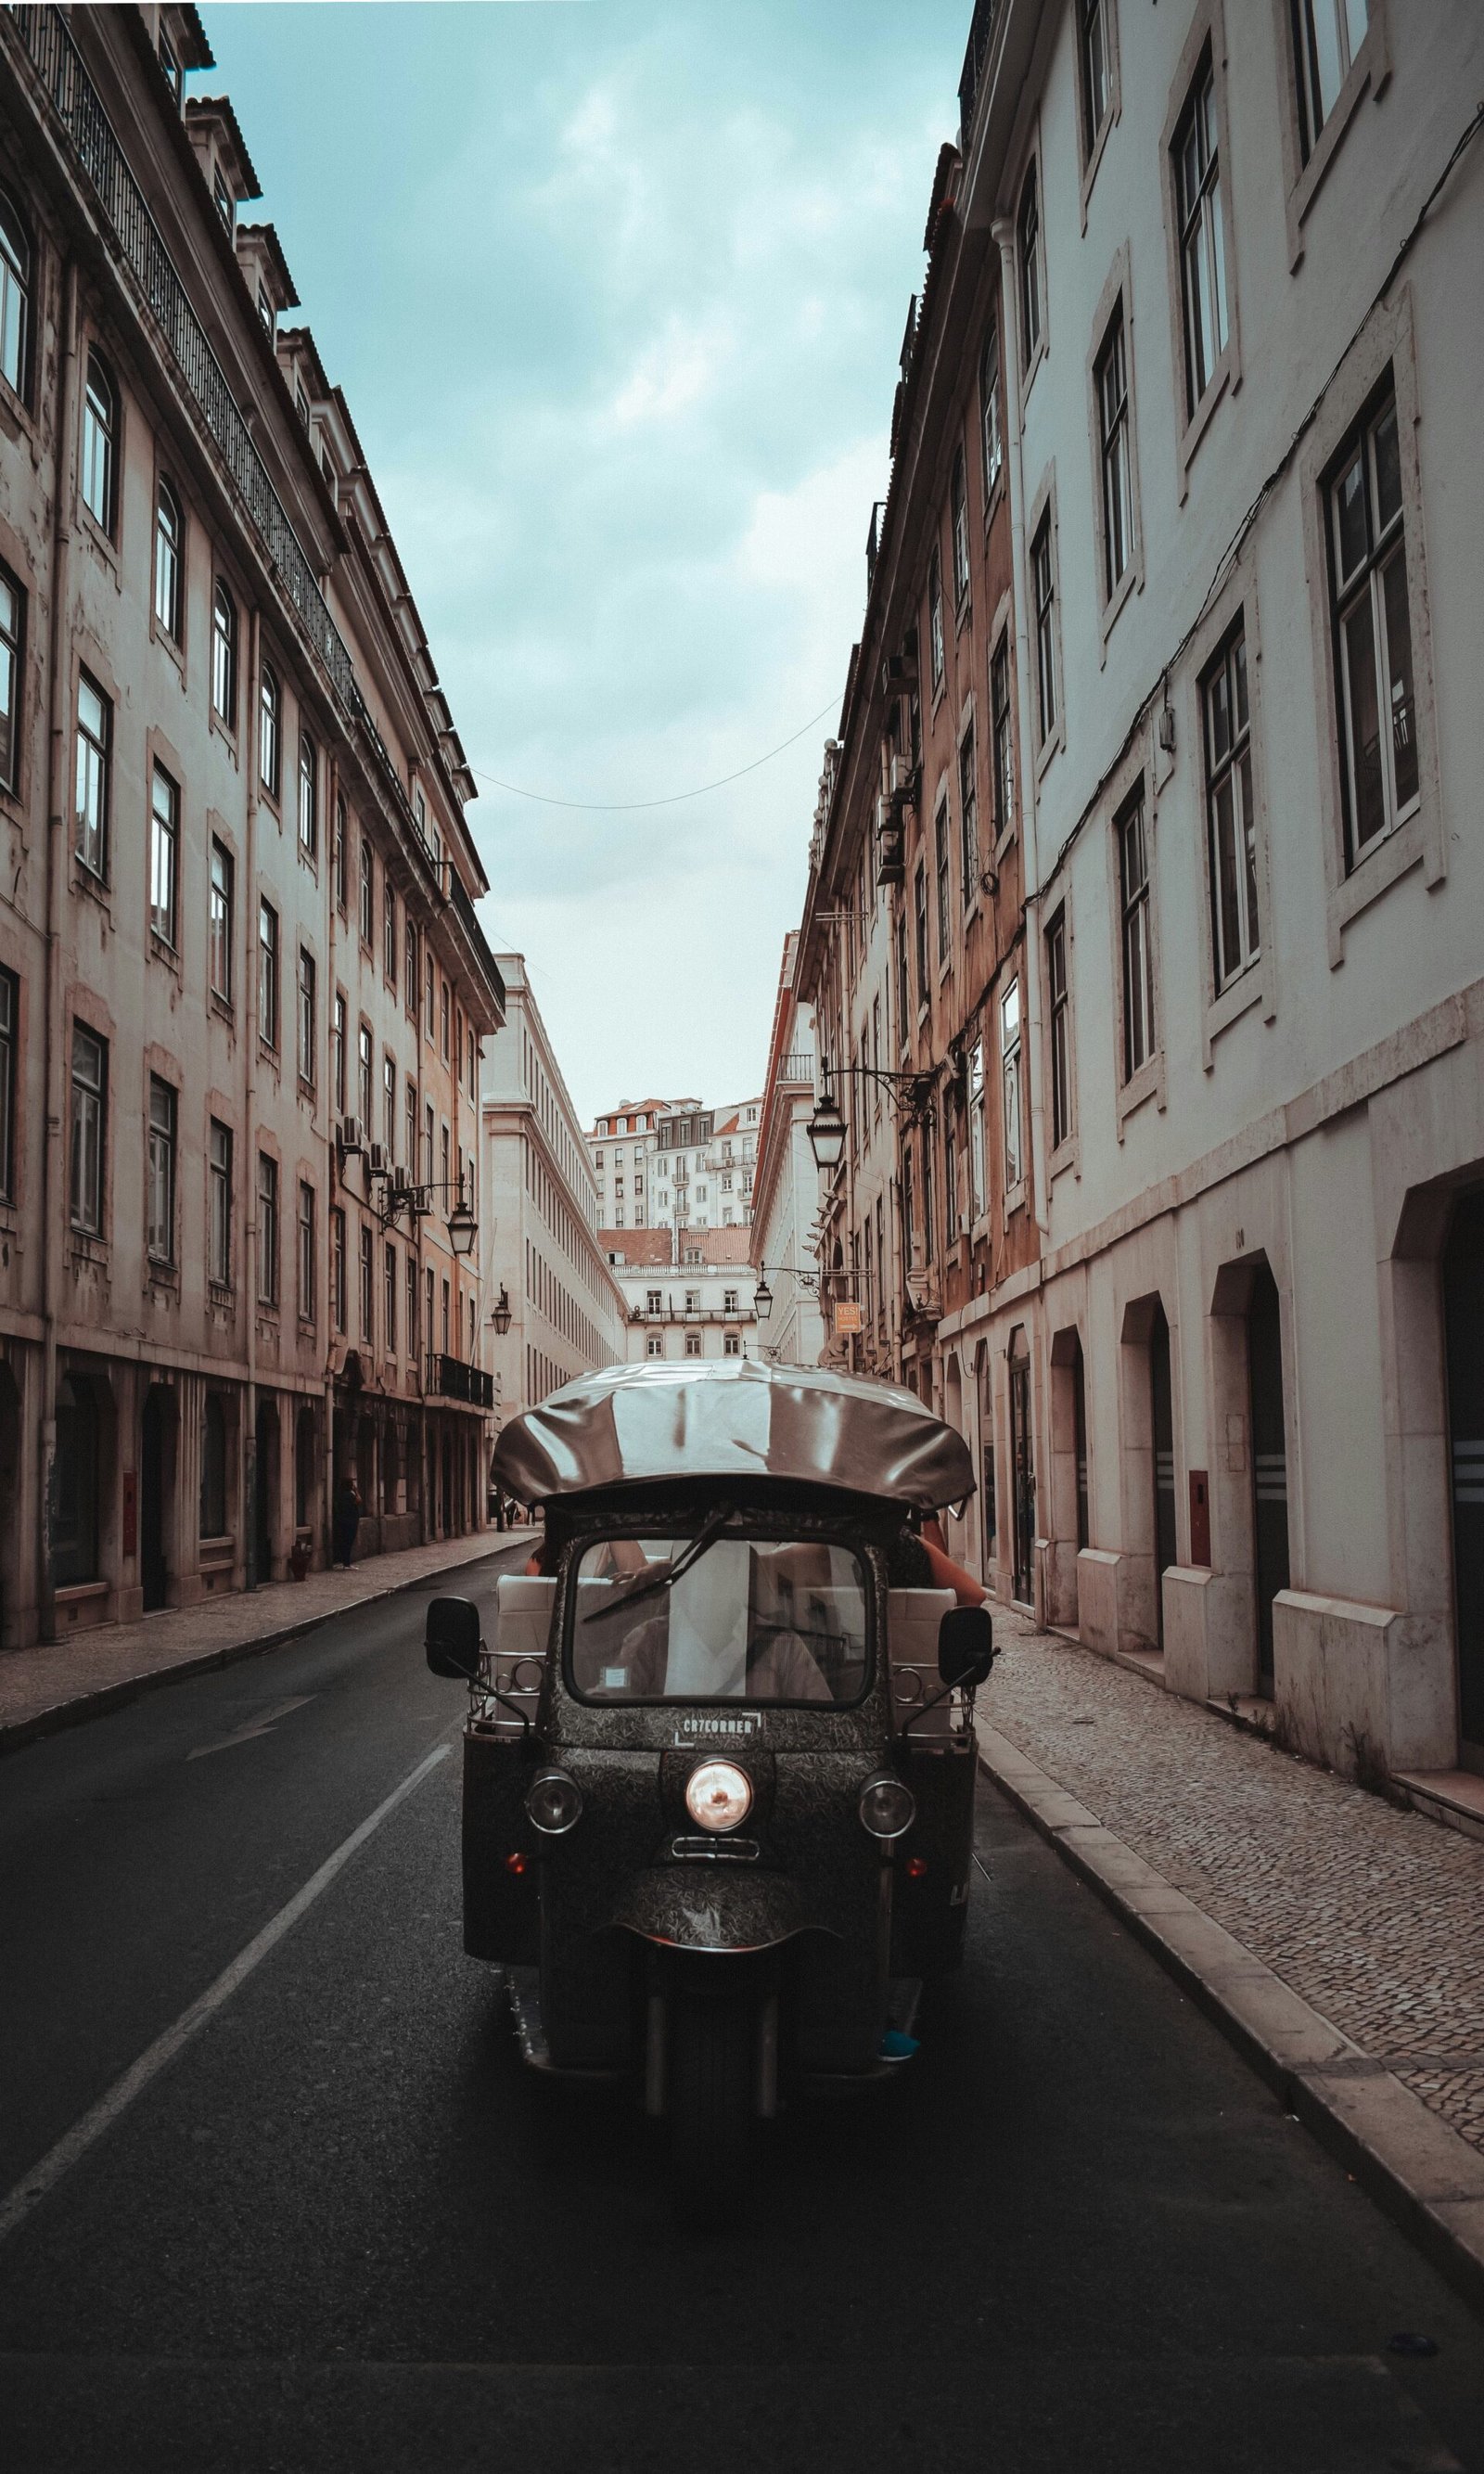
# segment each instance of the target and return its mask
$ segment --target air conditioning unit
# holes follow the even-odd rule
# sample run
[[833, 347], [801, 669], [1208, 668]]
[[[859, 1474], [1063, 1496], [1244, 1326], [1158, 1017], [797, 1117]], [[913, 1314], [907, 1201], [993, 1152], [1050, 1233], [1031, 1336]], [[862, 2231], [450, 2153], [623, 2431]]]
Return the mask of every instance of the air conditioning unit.
[[418, 1217], [426, 1217], [432, 1213], [434, 1206], [433, 1191], [430, 1185], [419, 1185], [409, 1189], [410, 1207]]
[[386, 1179], [391, 1174], [391, 1155], [385, 1144], [374, 1141], [369, 1145], [368, 1161], [369, 1174], [373, 1176]]
[[917, 771], [905, 751], [899, 749], [893, 751], [890, 763], [889, 778], [890, 789], [893, 795], [910, 803], [914, 799], [917, 786]]
[[885, 840], [886, 837], [896, 829], [896, 820], [893, 809], [888, 797], [883, 794], [877, 798], [875, 812], [875, 828], [878, 840]]
[[411, 1174], [404, 1165], [395, 1165], [391, 1174], [391, 1182], [394, 1193], [400, 1196], [407, 1194], [413, 1183]]
[[364, 1152], [365, 1139], [363, 1123], [357, 1116], [346, 1115], [340, 1119], [338, 1130], [339, 1149], [346, 1154]]

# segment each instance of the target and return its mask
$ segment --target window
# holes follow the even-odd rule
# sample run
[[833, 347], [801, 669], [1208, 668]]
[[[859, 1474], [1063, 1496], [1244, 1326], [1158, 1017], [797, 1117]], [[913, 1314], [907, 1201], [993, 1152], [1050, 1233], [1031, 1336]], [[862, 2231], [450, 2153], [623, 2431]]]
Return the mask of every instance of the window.
[[333, 896], [336, 909], [343, 918], [346, 914], [348, 906], [347, 855], [349, 825], [346, 803], [343, 797], [336, 795], [332, 838], [331, 870]]
[[19, 982], [14, 974], [0, 967], [0, 1200], [12, 1202], [15, 1198], [14, 1171], [19, 1023]]
[[664, 1353], [664, 1345], [663, 1336], [652, 1334], [647, 1337], [646, 1351], [648, 1358], [661, 1358]]
[[237, 688], [237, 615], [233, 597], [225, 583], [218, 579], [213, 595], [212, 643], [212, 703], [215, 713], [229, 730], [235, 731]]
[[441, 1285], [441, 1350], [444, 1355], [449, 1355], [450, 1343], [450, 1285], [448, 1279], [444, 1278]]
[[105, 880], [108, 867], [112, 706], [85, 671], [80, 672], [77, 702], [76, 806], [76, 857], [92, 875]]
[[740, 1334], [728, 1333], [723, 1337], [723, 1354], [727, 1357], [740, 1357], [742, 1353], [742, 1346]]
[[217, 209], [228, 231], [231, 231], [233, 228], [234, 212], [233, 201], [219, 166], [213, 165], [212, 182], [213, 197]]
[[935, 819], [935, 846], [937, 910], [937, 958], [940, 964], [948, 958], [951, 920], [948, 803], [945, 795], [937, 810]]
[[1397, 406], [1389, 376], [1384, 391], [1346, 441], [1328, 482], [1329, 549], [1348, 868], [1353, 868], [1384, 834], [1412, 810], [1419, 797], [1419, 766]]
[[280, 1291], [279, 1180], [278, 1162], [269, 1154], [259, 1152], [257, 1163], [257, 1296], [259, 1303], [269, 1308], [277, 1308]]
[[990, 659], [990, 679], [993, 824], [997, 848], [1012, 825], [1014, 811], [1013, 749], [1011, 732], [1009, 631], [1003, 632]]
[[14, 791], [19, 788], [20, 726], [23, 693], [23, 626], [25, 596], [10, 571], [0, 566], [0, 788]]
[[1121, 921], [1124, 1031], [1124, 1078], [1127, 1082], [1148, 1062], [1154, 1052], [1154, 984], [1147, 843], [1142, 788], [1117, 822]]
[[1021, 1084], [1021, 1006], [1018, 978], [1011, 981], [1000, 1001], [1001, 1082], [1004, 1147], [1004, 1171], [1007, 1192], [1019, 1184], [1023, 1176]]
[[1000, 370], [1000, 342], [997, 321], [991, 321], [983, 348], [980, 372], [981, 430], [985, 500], [986, 510], [1003, 470], [1003, 442], [999, 404]]
[[1046, 932], [1047, 976], [1050, 1010], [1050, 1048], [1053, 1152], [1068, 1140], [1072, 1126], [1072, 1102], [1069, 999], [1067, 961], [1066, 919], [1064, 908], [1057, 911]]
[[1306, 160], [1337, 99], [1352, 63], [1365, 38], [1369, 18], [1368, 0], [1294, 0], [1294, 25], [1302, 152]]
[[347, 1112], [347, 1053], [348, 1008], [345, 994], [337, 989], [332, 1000], [331, 1037], [331, 1069], [332, 1104], [335, 1113], [342, 1118]]
[[256, 292], [256, 305], [259, 318], [266, 331], [272, 336], [276, 330], [276, 311], [265, 286], [259, 281]]
[[1229, 314], [1223, 202], [1220, 176], [1215, 82], [1211, 54], [1207, 47], [1198, 69], [1188, 103], [1178, 125], [1172, 149], [1179, 220], [1186, 419], [1191, 419], [1210, 387], [1228, 342]]
[[383, 1343], [387, 1356], [396, 1356], [398, 1346], [399, 1275], [396, 1244], [387, 1241], [384, 1249], [383, 1275]]
[[951, 532], [954, 590], [956, 609], [961, 608], [968, 593], [970, 579], [968, 522], [964, 460], [961, 447], [955, 454], [951, 483]]
[[905, 1267], [910, 1271], [915, 1268], [915, 1229], [912, 1146], [910, 1142], [903, 1149], [900, 1186], [903, 1248]]
[[941, 685], [944, 674], [945, 656], [944, 628], [939, 553], [935, 546], [930, 564], [928, 592], [929, 611], [929, 632], [932, 682], [935, 690]]
[[298, 1191], [297, 1308], [300, 1321], [313, 1322], [316, 1310], [315, 1190], [309, 1182], [300, 1181]]
[[358, 908], [358, 927], [360, 941], [368, 948], [372, 947], [374, 939], [375, 895], [375, 857], [369, 835], [362, 831], [359, 846]]
[[309, 734], [301, 730], [299, 743], [298, 794], [298, 829], [300, 849], [307, 858], [317, 858], [318, 845], [318, 758], [316, 745]]
[[450, 1056], [450, 1003], [449, 983], [445, 979], [440, 985], [440, 1042], [442, 1058], [447, 1062]]
[[1131, 429], [1124, 310], [1121, 299], [1109, 325], [1094, 372], [1100, 440], [1104, 599], [1110, 602], [1131, 563], [1133, 550], [1133, 517]]
[[152, 934], [173, 949], [178, 940], [179, 788], [158, 764], [153, 770], [150, 858], [150, 923]]
[[974, 731], [971, 721], [959, 748], [961, 885], [963, 906], [966, 911], [980, 891], [980, 858], [978, 833]]
[[274, 671], [265, 663], [261, 672], [259, 695], [259, 772], [262, 788], [276, 805], [280, 789], [280, 701], [279, 685]]
[[297, 1004], [298, 1044], [297, 1065], [299, 1081], [311, 1090], [316, 1082], [317, 1035], [316, 1027], [316, 963], [313, 956], [307, 949], [300, 948], [298, 964], [298, 1000]]
[[655, 1314], [662, 1312], [662, 1292], [656, 1289], [646, 1291], [646, 1313]]
[[425, 1104], [424, 1149], [424, 1168], [423, 1182], [429, 1185], [433, 1182], [435, 1174], [435, 1121], [434, 1110], [431, 1101]]
[[398, 975], [398, 913], [396, 890], [389, 873], [383, 871], [383, 974], [386, 982], [395, 994]]
[[228, 1533], [227, 1486], [227, 1422], [222, 1395], [212, 1392], [206, 1395], [203, 1410], [201, 1435], [201, 1474], [199, 1534], [203, 1540], [225, 1537]]
[[27, 229], [9, 194], [0, 189], [0, 374], [14, 395], [25, 401], [29, 395], [30, 360], [32, 325], [33, 253]]
[[405, 921], [403, 941], [404, 1001], [408, 1014], [415, 1020], [417, 1011], [419, 980], [417, 929], [409, 916]]
[[1049, 743], [1056, 727], [1058, 713], [1055, 589], [1051, 512], [1047, 507], [1032, 544], [1032, 572], [1035, 635], [1035, 675], [1039, 744], [1044, 748]]
[[1023, 364], [1026, 376], [1030, 376], [1041, 344], [1043, 326], [1042, 274], [1036, 165], [1033, 161], [1026, 175], [1017, 218], [1017, 236], [1019, 259]]
[[280, 999], [279, 987], [280, 943], [279, 915], [267, 899], [260, 899], [258, 953], [258, 1031], [261, 1041], [272, 1050], [278, 1048]]
[[368, 1347], [374, 1346], [374, 1239], [372, 1229], [363, 1225], [359, 1233], [358, 1253], [360, 1338]]
[[985, 1172], [984, 1049], [983, 1040], [977, 1037], [969, 1054], [968, 1093], [968, 1153], [971, 1221], [976, 1223], [986, 1207], [987, 1198]]
[[366, 1138], [370, 1139], [374, 1117], [374, 1050], [373, 1035], [369, 1026], [363, 1023], [358, 1028], [358, 1055], [357, 1109]]
[[402, 1164], [409, 1177], [416, 1181], [418, 1170], [418, 1102], [415, 1082], [409, 1079], [405, 1084], [404, 1103], [405, 1152]]
[[1111, 105], [1111, 90], [1106, 0], [1080, 0], [1080, 61], [1084, 161], [1090, 163]]
[[389, 1157], [395, 1152], [397, 1122], [398, 1072], [395, 1059], [388, 1054], [383, 1060], [383, 1142]]
[[426, 996], [425, 1022], [426, 1035], [430, 1045], [434, 1041], [436, 1013], [435, 997], [436, 983], [434, 964], [430, 955], [426, 958], [425, 990]]
[[147, 1256], [152, 1263], [169, 1267], [174, 1261], [177, 1141], [177, 1093], [167, 1082], [153, 1074], [150, 1078], [147, 1145]]
[[72, 1226], [85, 1234], [99, 1235], [103, 1227], [108, 1044], [80, 1022], [74, 1022], [72, 1044], [72, 1128], [69, 1190], [69, 1214]]
[[924, 1125], [922, 1136], [921, 1180], [921, 1212], [923, 1235], [923, 1253], [925, 1263], [932, 1263], [936, 1257], [937, 1222], [934, 1174], [934, 1138], [932, 1125]]
[[224, 1290], [230, 1286], [231, 1277], [232, 1133], [230, 1128], [213, 1117], [208, 1126], [208, 1276], [212, 1284]]
[[406, 1353], [409, 1360], [416, 1361], [419, 1344], [418, 1325], [419, 1287], [418, 1266], [410, 1250], [405, 1259], [405, 1338]]
[[925, 1004], [928, 996], [928, 895], [925, 864], [919, 861], [914, 879], [914, 932], [917, 987], [919, 1004]]
[[81, 484], [85, 504], [105, 533], [112, 537], [115, 516], [119, 419], [118, 394], [111, 376], [99, 352], [88, 350], [85, 399]]
[[179, 644], [182, 633], [182, 586], [183, 523], [179, 499], [170, 482], [161, 475], [158, 483], [155, 544], [155, 615], [158, 624]]
[[688, 1332], [685, 1336], [685, 1357], [690, 1358], [699, 1358], [702, 1353], [701, 1335], [697, 1332]]
[[347, 1257], [346, 1213], [342, 1207], [333, 1206], [329, 1214], [329, 1306], [332, 1328], [343, 1335], [348, 1329]]
[[1254, 804], [1244, 630], [1239, 624], [1202, 681], [1215, 990], [1219, 992], [1257, 958], [1260, 949], [1256, 876]]

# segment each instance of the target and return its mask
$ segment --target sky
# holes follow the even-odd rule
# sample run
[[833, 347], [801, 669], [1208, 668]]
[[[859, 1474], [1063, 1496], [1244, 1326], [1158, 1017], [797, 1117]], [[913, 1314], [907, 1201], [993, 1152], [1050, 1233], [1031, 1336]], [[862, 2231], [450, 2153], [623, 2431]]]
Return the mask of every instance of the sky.
[[[888, 481], [888, 426], [907, 306], [923, 275], [922, 236], [937, 149], [955, 131], [967, 0], [317, 0], [313, 6], [231, 3], [201, 12], [218, 63], [192, 89], [231, 95], [265, 194], [250, 217], [274, 221], [329, 379], [345, 388], [481, 796], [468, 814], [492, 889], [480, 915], [496, 950], [520, 950], [582, 1121], [631, 1096], [741, 1099], [761, 1087], [785, 934], [799, 920], [820, 766], [864, 605], [866, 527]], [[676, 797], [751, 764], [792, 738], [784, 753], [703, 798]]]

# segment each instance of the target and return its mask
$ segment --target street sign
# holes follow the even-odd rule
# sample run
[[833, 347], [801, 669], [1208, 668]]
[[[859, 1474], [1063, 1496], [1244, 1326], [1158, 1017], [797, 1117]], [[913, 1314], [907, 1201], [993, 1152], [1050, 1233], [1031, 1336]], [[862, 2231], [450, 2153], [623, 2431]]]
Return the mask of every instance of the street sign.
[[834, 1325], [838, 1335], [860, 1333], [863, 1329], [862, 1307], [855, 1299], [837, 1302], [834, 1311]]

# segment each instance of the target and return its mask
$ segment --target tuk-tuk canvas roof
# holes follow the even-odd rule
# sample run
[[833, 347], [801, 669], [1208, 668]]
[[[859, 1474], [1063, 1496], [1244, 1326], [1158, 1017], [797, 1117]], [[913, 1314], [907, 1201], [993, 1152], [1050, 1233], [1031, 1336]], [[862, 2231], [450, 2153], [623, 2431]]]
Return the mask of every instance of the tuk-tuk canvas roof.
[[896, 1500], [924, 1512], [965, 1497], [975, 1490], [971, 1458], [962, 1439], [909, 1391], [818, 1370], [738, 1358], [691, 1364], [620, 1365], [578, 1378], [511, 1423], [498, 1439], [495, 1480], [525, 1502], [612, 1486], [709, 1476], [787, 1480]]

